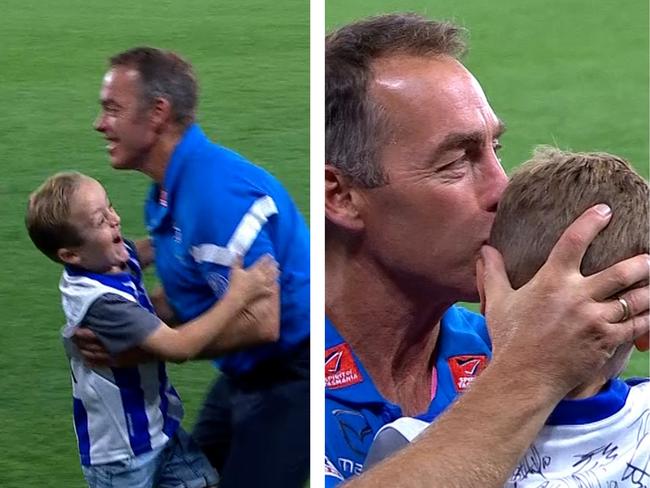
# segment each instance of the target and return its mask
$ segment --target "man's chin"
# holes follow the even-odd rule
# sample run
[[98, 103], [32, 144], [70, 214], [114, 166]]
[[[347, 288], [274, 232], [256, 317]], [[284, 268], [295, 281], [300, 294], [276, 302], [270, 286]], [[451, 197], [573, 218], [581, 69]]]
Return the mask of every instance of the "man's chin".
[[113, 169], [128, 169], [127, 165], [122, 160], [109, 156], [109, 158], [110, 164]]
[[139, 167], [138, 161], [132, 159], [130, 160], [125, 160], [124, 158], [120, 158], [109, 156], [110, 165], [113, 169], [120, 170], [131, 170], [138, 169]]
[[124, 158], [120, 156], [118, 151], [113, 150], [108, 152], [108, 156], [111, 167], [115, 169], [124, 169], [128, 168], [128, 162]]

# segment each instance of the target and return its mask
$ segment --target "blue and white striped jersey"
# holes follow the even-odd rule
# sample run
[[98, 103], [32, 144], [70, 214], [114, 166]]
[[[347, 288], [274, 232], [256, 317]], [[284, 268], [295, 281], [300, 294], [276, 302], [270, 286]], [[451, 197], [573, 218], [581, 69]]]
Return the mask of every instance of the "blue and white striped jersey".
[[567, 399], [560, 402], [551, 415], [534, 442], [523, 456], [513, 474], [506, 484], [506, 488], [573, 487], [650, 488], [650, 383], [646, 380], [627, 380], [613, 379], [597, 395], [582, 399]]
[[[646, 379], [623, 380], [614, 378], [595, 396], [582, 399], [565, 399], [558, 404], [533, 443], [523, 456], [504, 488], [568, 488], [575, 487], [650, 488], [650, 382]], [[402, 417], [382, 427], [376, 435], [364, 467], [368, 468], [403, 448], [428, 427], [429, 423], [418, 418]]]
[[63, 309], [66, 317], [66, 325], [63, 330], [64, 343], [70, 362], [72, 382], [74, 425], [82, 464], [86, 466], [111, 462], [132, 457], [152, 450], [165, 444], [175, 434], [183, 415], [183, 410], [180, 398], [168, 380], [164, 362], [151, 362], [128, 368], [89, 368], [84, 364], [78, 351], [70, 339], [76, 328], [82, 325], [89, 309], [95, 301], [107, 295], [118, 296], [137, 304], [153, 314], [153, 308], [143, 286], [140, 266], [133, 248], [127, 244], [130, 257], [128, 264], [129, 272], [114, 274], [97, 274], [78, 268], [66, 267], [60, 282]]
[[272, 358], [280, 358], [308, 339], [310, 311], [309, 280], [309, 236], [306, 224], [288, 193], [274, 177], [261, 168], [250, 163], [237, 153], [211, 142], [196, 124], [188, 128], [173, 153], [161, 185], [153, 184], [145, 206], [145, 220], [155, 248], [156, 271], [163, 285], [170, 304], [181, 322], [192, 320], [204, 312], [220, 299], [227, 288], [230, 268], [234, 256], [243, 254], [246, 267], [265, 254], [271, 254], [279, 264], [281, 298], [280, 339], [276, 342], [252, 347], [222, 356], [214, 362], [229, 375], [236, 376], [249, 372], [262, 362]]

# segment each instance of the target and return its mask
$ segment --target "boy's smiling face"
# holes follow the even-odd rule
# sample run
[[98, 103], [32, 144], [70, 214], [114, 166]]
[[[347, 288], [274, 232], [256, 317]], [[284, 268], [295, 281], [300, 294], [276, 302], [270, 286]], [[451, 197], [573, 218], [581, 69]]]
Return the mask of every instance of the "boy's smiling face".
[[59, 249], [59, 257], [65, 262], [98, 273], [116, 272], [122, 270], [124, 263], [130, 258], [121, 235], [120, 218], [113, 208], [102, 185], [94, 179], [84, 178], [72, 197], [70, 217], [70, 221], [78, 230], [83, 242], [79, 247]]

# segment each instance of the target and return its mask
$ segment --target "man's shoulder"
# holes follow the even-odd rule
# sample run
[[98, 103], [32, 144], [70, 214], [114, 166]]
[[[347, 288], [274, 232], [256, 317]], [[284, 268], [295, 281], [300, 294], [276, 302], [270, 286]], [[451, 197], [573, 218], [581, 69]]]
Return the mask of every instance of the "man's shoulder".
[[264, 168], [252, 162], [234, 150], [210, 141], [194, 151], [187, 160], [188, 170], [184, 178], [188, 182], [199, 186], [216, 185], [220, 190], [237, 194], [244, 194], [251, 191], [261, 191], [265, 193], [276, 189], [279, 185], [278, 180]]

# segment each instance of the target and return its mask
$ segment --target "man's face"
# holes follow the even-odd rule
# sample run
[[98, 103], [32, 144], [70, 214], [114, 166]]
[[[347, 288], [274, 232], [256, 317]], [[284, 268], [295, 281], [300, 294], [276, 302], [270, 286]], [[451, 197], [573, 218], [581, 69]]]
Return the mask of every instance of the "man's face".
[[151, 122], [149, 108], [144, 106], [141, 99], [140, 78], [138, 71], [128, 67], [118, 66], [108, 71], [104, 77], [100, 93], [101, 110], [94, 124], [94, 128], [103, 134], [107, 142], [106, 146], [112, 166], [117, 169], [141, 169], [149, 154], [156, 139], [156, 133]]
[[478, 299], [475, 280], [475, 264], [481, 246], [487, 241], [498, 202], [507, 180], [496, 153], [503, 127], [489, 105], [479, 84], [460, 63], [450, 57], [428, 57], [395, 56], [375, 61], [370, 95], [384, 107], [393, 133], [380, 152], [380, 163], [388, 179], [386, 186], [362, 191], [364, 199], [362, 214], [366, 232], [366, 241], [374, 256], [389, 273], [409, 286], [441, 299], [474, 301]]
[[82, 244], [73, 249], [76, 256], [75, 264], [88, 270], [100, 273], [119, 270], [128, 259], [128, 253], [121, 235], [120, 218], [112, 206], [103, 187], [96, 180], [88, 178], [81, 182], [72, 199], [70, 220], [80, 233]]

